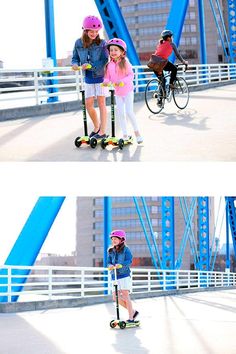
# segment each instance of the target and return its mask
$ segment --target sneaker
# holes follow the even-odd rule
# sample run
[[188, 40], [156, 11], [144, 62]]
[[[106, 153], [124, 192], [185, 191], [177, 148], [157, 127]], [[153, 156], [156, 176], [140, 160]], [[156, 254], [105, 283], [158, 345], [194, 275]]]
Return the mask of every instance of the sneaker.
[[136, 321], [132, 320], [128, 319], [127, 321], [126, 319], [126, 323], [134, 323]]
[[133, 320], [135, 320], [135, 319], [139, 314], [139, 313], [136, 309], [133, 316]]
[[108, 137], [107, 136], [106, 134], [99, 135], [101, 134], [97, 133], [92, 137], [98, 140]]
[[89, 138], [91, 138], [97, 134], [98, 134], [100, 129], [99, 128], [97, 132], [92, 131], [89, 135]]
[[133, 138], [132, 137], [130, 134], [129, 136], [123, 137], [124, 142], [125, 141], [128, 141]]
[[136, 139], [137, 143], [139, 144], [143, 143], [143, 138], [141, 136], [137, 136]]

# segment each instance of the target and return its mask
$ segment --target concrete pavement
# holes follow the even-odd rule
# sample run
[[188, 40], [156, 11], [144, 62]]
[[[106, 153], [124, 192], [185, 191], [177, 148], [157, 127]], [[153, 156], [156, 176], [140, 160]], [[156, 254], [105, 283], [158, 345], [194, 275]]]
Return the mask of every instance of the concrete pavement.
[[[189, 104], [185, 110], [178, 110], [173, 102], [166, 104], [164, 111], [157, 115], [153, 115], [147, 109], [143, 100], [135, 103], [135, 111], [140, 128], [145, 140], [142, 145], [133, 144], [132, 146], [126, 146], [122, 151], [116, 148], [103, 150], [98, 146], [95, 150], [85, 145], [78, 149], [74, 145], [74, 138], [83, 134], [82, 111], [46, 116], [0, 122], [0, 161], [91, 161], [105, 161], [109, 162], [118, 161], [224, 161], [232, 162], [236, 160], [236, 84], [199, 91], [191, 92]], [[119, 130], [116, 135], [120, 136]]]
[[[0, 334], [1, 338], [0, 353], [5, 354], [85, 354], [89, 353], [104, 354], [122, 353], [127, 354], [184, 354], [188, 353], [197, 354], [236, 354], [235, 332], [236, 324], [236, 290], [221, 290], [219, 291], [212, 291], [135, 300], [134, 305], [140, 312], [141, 327], [123, 330], [117, 329], [110, 329], [109, 324], [110, 320], [114, 317], [115, 311], [114, 303], [101, 304], [87, 307], [29, 312], [14, 314], [0, 314]], [[127, 318], [126, 313], [122, 311], [122, 318]]]

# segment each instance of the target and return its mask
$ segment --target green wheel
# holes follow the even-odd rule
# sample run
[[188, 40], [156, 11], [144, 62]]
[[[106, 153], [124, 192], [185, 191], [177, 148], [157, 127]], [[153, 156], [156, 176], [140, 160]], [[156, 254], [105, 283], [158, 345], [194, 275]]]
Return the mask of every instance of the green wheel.
[[123, 139], [119, 139], [118, 144], [119, 148], [122, 150], [124, 146], [124, 140]]
[[75, 146], [78, 148], [81, 146], [82, 142], [80, 141], [80, 137], [77, 137], [74, 142]]
[[91, 138], [90, 143], [91, 148], [96, 148], [97, 144], [97, 139], [93, 138]]
[[124, 321], [120, 321], [119, 324], [120, 329], [125, 329], [126, 327], [126, 322]]
[[102, 138], [101, 145], [102, 149], [105, 149], [107, 145], [105, 137], [103, 140]]

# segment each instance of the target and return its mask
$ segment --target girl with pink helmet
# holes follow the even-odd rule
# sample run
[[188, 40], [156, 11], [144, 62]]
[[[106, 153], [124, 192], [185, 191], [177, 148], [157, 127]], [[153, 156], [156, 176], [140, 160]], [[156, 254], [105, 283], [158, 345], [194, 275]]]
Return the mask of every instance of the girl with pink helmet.
[[119, 120], [123, 135], [124, 140], [129, 140], [130, 138], [128, 135], [126, 116], [129, 118], [131, 123], [138, 143], [142, 143], [143, 139], [140, 134], [133, 108], [134, 94], [134, 87], [133, 83], [134, 75], [131, 64], [126, 56], [127, 47], [125, 42], [119, 38], [114, 38], [108, 41], [107, 46], [109, 52], [110, 60], [105, 69], [105, 78], [103, 84], [105, 86], [111, 83], [115, 85], [115, 89], [117, 110], [117, 115]]
[[[117, 268], [118, 294], [119, 304], [125, 308], [128, 312], [129, 318], [126, 322], [130, 323], [134, 322], [139, 313], [138, 311], [133, 309], [133, 306], [129, 295], [131, 288], [130, 266], [132, 262], [132, 254], [130, 250], [126, 244], [126, 234], [124, 230], [113, 230], [110, 235], [112, 242], [112, 246], [108, 250], [108, 267], [116, 265], [122, 265], [122, 268]], [[112, 278], [114, 281], [114, 271], [112, 271]], [[113, 299], [115, 302], [115, 292], [113, 292]]]
[[[78, 70], [80, 65], [85, 74], [85, 88], [86, 108], [92, 121], [94, 126], [90, 136], [91, 137], [93, 136], [97, 138], [106, 137], [107, 115], [105, 100], [105, 91], [101, 84], [104, 78], [104, 68], [108, 60], [108, 57], [105, 40], [100, 39], [99, 32], [103, 27], [100, 19], [95, 16], [88, 16], [84, 18], [82, 27], [83, 31], [81, 38], [77, 39], [74, 46], [71, 65], [73, 70]], [[94, 103], [96, 97], [100, 113], [100, 119], [98, 118]]]

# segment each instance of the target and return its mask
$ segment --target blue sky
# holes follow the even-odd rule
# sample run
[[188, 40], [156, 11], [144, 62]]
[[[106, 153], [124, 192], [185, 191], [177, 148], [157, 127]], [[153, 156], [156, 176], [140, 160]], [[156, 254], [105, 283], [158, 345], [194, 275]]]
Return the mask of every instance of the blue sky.
[[[4, 69], [23, 68], [37, 68], [42, 67], [42, 59], [46, 57], [45, 23], [44, 14], [44, 0], [1, 0], [0, 5], [1, 16], [0, 27], [1, 38], [0, 45], [0, 58], [4, 63]], [[99, 13], [93, 0], [86, 0], [86, 7], [82, 0], [54, 0], [55, 25], [57, 58], [66, 57], [68, 52], [72, 50], [76, 39], [80, 37], [83, 18], [88, 15], [93, 14], [99, 16]]]

